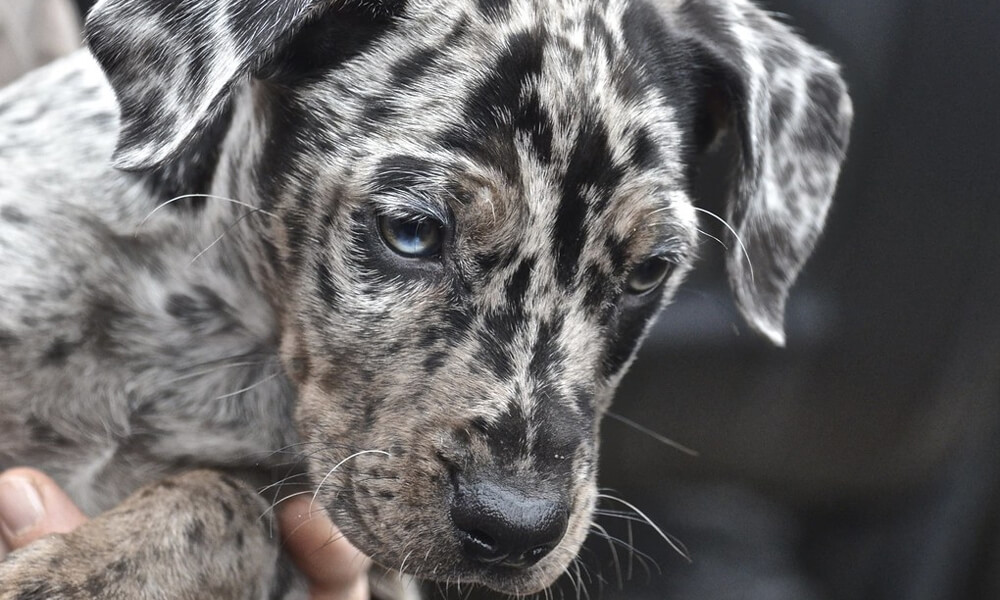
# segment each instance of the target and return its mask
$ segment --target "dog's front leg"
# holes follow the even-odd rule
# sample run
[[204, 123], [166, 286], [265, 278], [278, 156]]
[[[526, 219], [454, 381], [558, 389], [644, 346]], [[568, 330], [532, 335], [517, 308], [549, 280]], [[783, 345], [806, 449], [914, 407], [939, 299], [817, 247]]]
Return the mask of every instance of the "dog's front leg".
[[68, 534], [50, 536], [37, 541], [0, 562], [0, 600], [159, 599], [261, 599], [270, 597], [277, 577], [279, 545], [263, 515], [268, 506], [249, 485], [214, 471], [194, 471], [142, 488], [117, 507]]

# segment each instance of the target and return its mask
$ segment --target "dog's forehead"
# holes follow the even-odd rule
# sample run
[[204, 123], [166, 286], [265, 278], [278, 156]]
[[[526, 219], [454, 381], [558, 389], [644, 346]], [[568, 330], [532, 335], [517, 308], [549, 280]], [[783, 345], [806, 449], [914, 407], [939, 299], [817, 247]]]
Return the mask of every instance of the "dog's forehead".
[[[416, 4], [372, 49], [303, 88], [297, 101], [334, 112], [327, 121], [338, 139], [352, 139], [356, 148], [350, 160], [364, 156], [366, 167], [350, 164], [354, 176], [365, 189], [391, 180], [396, 190], [436, 191], [441, 214], [451, 209], [491, 230], [509, 242], [542, 228], [552, 232], [551, 244], [580, 239], [583, 227], [612, 236], [617, 242], [638, 240], [637, 253], [653, 252], [656, 242], [683, 235], [694, 223], [684, 210], [683, 125], [659, 87], [644, 84], [642, 66], [627, 49], [622, 21], [630, 3], [621, 0], [542, 3], [515, 0], [500, 2]], [[683, 231], [656, 231], [665, 224]]]
[[334, 70], [302, 86], [296, 95], [301, 104], [335, 113], [328, 126], [342, 139], [351, 138], [366, 151], [377, 154], [387, 146], [425, 151], [427, 144], [470, 152], [475, 141], [495, 166], [509, 176], [515, 151], [528, 150], [538, 160], [566, 165], [579, 142], [598, 145], [618, 164], [634, 163], [668, 169], [683, 141], [671, 100], [660, 97], [664, 91], [645, 79], [642, 63], [629, 49], [622, 21], [631, 4], [628, 0], [585, 0], [551, 3], [511, 0], [504, 2], [432, 2], [407, 4], [408, 13], [395, 20], [369, 47]]

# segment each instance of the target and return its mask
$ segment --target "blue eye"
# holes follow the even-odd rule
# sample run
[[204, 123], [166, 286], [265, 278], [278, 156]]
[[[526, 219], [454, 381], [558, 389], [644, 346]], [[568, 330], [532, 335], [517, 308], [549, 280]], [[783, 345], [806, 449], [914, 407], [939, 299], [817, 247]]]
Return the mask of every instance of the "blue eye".
[[673, 271], [674, 264], [662, 257], [653, 257], [644, 261], [635, 267], [629, 277], [627, 284], [628, 292], [635, 295], [641, 295], [652, 291], [660, 286]]
[[429, 218], [382, 216], [378, 216], [378, 223], [379, 230], [383, 240], [388, 247], [399, 255], [410, 258], [427, 258], [439, 254], [443, 237], [443, 226], [435, 220]]

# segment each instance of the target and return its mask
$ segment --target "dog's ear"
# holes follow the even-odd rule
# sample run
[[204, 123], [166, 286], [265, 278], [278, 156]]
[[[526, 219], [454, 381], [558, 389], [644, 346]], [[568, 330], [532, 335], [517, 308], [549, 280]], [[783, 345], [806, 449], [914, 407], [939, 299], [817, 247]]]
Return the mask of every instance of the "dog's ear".
[[[116, 167], [128, 170], [143, 170], [159, 165], [175, 155], [223, 109], [234, 86], [267, 66], [267, 61], [281, 51], [304, 25], [336, 3], [332, 0], [101, 0], [89, 13], [86, 25], [87, 43], [108, 77], [119, 102], [121, 119], [119, 138], [113, 161]], [[384, 9], [389, 0], [352, 0], [373, 13]], [[351, 0], [344, 0], [337, 5], [353, 4]]]
[[750, 325], [780, 346], [784, 343], [784, 308], [789, 289], [812, 251], [826, 219], [848, 141], [853, 109], [837, 65], [820, 51], [805, 42], [783, 24], [745, 0], [683, 0], [675, 3], [672, 20], [677, 34], [685, 38], [700, 69], [708, 120], [736, 133], [741, 160], [728, 197], [726, 219], [734, 231], [728, 231], [727, 269], [738, 307]]

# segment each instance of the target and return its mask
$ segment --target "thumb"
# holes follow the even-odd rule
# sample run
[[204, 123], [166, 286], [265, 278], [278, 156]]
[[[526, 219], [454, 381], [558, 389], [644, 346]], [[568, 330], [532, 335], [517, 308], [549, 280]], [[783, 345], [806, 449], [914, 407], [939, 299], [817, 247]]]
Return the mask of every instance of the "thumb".
[[0, 474], [0, 559], [4, 552], [17, 550], [39, 538], [52, 533], [68, 533], [87, 521], [86, 517], [52, 479], [39, 471], [26, 468], [15, 468]]

